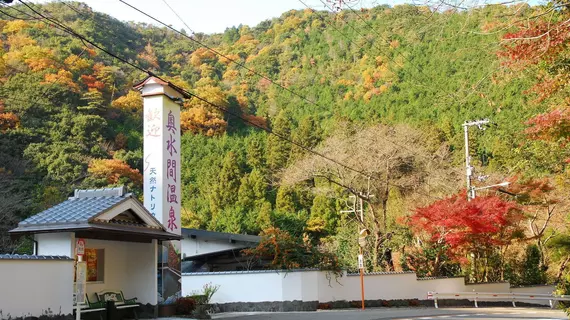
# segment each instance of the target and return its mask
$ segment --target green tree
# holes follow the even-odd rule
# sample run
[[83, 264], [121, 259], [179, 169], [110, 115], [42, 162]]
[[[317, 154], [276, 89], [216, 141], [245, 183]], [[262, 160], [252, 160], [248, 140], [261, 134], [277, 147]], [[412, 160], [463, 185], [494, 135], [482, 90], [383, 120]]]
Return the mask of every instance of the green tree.
[[291, 147], [290, 143], [281, 138], [291, 139], [291, 121], [284, 110], [282, 110], [275, 119], [272, 126], [272, 131], [280, 136], [272, 135], [268, 135], [267, 148], [267, 164], [270, 170], [274, 172], [286, 166], [289, 158]]
[[241, 172], [237, 157], [235, 153], [230, 151], [226, 155], [222, 163], [222, 166], [218, 176], [217, 180], [213, 186], [210, 196], [210, 209], [214, 212], [218, 212], [236, 203], [238, 199], [238, 194], [240, 186]]
[[280, 212], [285, 213], [295, 213], [297, 210], [297, 205], [295, 197], [295, 190], [291, 187], [281, 186], [278, 190], [276, 200], [276, 205], [275, 209]]
[[529, 245], [526, 249], [525, 258], [523, 266], [521, 284], [526, 285], [546, 284], [546, 274], [541, 264], [541, 255], [538, 246], [534, 245]]
[[260, 135], [254, 135], [247, 143], [247, 148], [246, 152], [247, 156], [247, 163], [251, 168], [261, 170], [265, 168], [265, 162], [266, 164], [265, 155], [264, 144], [262, 140]]
[[[312, 148], [316, 147], [320, 140], [320, 128], [315, 120], [314, 116], [308, 116], [303, 119], [299, 124], [298, 128], [293, 132], [292, 137], [295, 142], [307, 148], [314, 149]], [[291, 159], [295, 160], [301, 157], [307, 151], [297, 146], [292, 146], [291, 153]]]
[[318, 195], [313, 200], [310, 217], [307, 223], [307, 230], [316, 234], [316, 235], [323, 236], [335, 234], [339, 217], [335, 204], [335, 200], [322, 195]]

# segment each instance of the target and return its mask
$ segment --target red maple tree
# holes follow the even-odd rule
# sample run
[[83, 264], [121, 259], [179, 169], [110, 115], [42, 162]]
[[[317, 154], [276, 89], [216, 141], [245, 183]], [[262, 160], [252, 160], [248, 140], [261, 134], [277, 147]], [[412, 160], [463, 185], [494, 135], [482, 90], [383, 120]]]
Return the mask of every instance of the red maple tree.
[[480, 196], [468, 202], [466, 193], [462, 192], [445, 199], [439, 200], [428, 206], [417, 209], [410, 218], [410, 226], [416, 235], [427, 235], [428, 241], [434, 243], [446, 244], [449, 248], [448, 255], [460, 261], [467, 252], [484, 248], [506, 245], [521, 233], [520, 223], [523, 218], [522, 212], [516, 203], [504, 200], [497, 196]]
[[[502, 63], [515, 71], [532, 67], [537, 67], [537, 82], [531, 90], [538, 95], [537, 101], [540, 102], [563, 90], [570, 82], [570, 75], [568, 71], [566, 62], [570, 43], [570, 23], [563, 18], [558, 21], [539, 20], [525, 24], [521, 24], [518, 31], [505, 34], [503, 38], [503, 49], [496, 54], [503, 59]], [[563, 104], [554, 106], [549, 112], [536, 115], [525, 123], [530, 127], [525, 131], [531, 139], [555, 141], [561, 140], [563, 145], [570, 137], [570, 101], [566, 100]]]

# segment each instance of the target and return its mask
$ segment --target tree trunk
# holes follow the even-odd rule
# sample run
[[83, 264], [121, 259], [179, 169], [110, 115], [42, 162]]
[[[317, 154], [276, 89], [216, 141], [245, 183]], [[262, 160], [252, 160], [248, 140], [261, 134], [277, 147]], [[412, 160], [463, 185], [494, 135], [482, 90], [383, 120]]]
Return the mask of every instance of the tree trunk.
[[570, 255], [566, 257], [566, 258], [561, 264], [559, 268], [559, 270], [555, 281], [557, 284], [560, 280], [566, 268], [568, 263], [570, 260]]
[[383, 258], [386, 262], [387, 268], [390, 271], [394, 271], [394, 267], [391, 248], [386, 246], [386, 242], [388, 239], [387, 214], [387, 206], [389, 194], [389, 183], [390, 179], [389, 172], [389, 163], [390, 162], [386, 161], [386, 180], [383, 198], [382, 198], [383, 232], [385, 236], [381, 244], [383, 249]]

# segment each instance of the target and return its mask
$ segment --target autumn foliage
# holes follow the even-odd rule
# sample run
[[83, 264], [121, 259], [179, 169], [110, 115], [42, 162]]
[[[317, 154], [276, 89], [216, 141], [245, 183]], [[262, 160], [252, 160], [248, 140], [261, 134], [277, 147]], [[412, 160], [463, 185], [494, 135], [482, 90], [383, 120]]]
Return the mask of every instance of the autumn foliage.
[[340, 268], [337, 257], [334, 254], [320, 251], [309, 242], [300, 237], [294, 237], [288, 232], [275, 227], [270, 227], [260, 234], [261, 240], [258, 246], [254, 248], [243, 249], [243, 253], [256, 259], [270, 261], [269, 268], [285, 270], [304, 268], [318, 268], [336, 272], [340, 272]]
[[0, 133], [4, 133], [7, 131], [18, 127], [20, 123], [20, 120], [18, 116], [10, 112], [4, 112], [4, 107], [0, 105]]
[[227, 122], [220, 118], [215, 114], [202, 107], [195, 107], [181, 113], [181, 128], [183, 132], [189, 131], [195, 134], [203, 134], [207, 136], [214, 136], [223, 134], [225, 131], [227, 126]]
[[138, 111], [142, 110], [143, 106], [143, 101], [141, 96], [139, 92], [133, 91], [131, 90], [124, 96], [118, 98], [112, 102], [112, 106], [119, 109], [127, 111]]
[[522, 212], [515, 203], [506, 201], [497, 196], [480, 196], [468, 202], [464, 192], [436, 202], [426, 207], [418, 208], [411, 217], [409, 225], [415, 233], [427, 235], [429, 243], [441, 243], [449, 245], [451, 255], [459, 256], [474, 248], [480, 248], [504, 245], [520, 234], [519, 224], [523, 217]]
[[88, 172], [93, 176], [97, 178], [105, 178], [109, 184], [114, 184], [118, 183], [121, 178], [127, 178], [136, 185], [141, 186], [143, 178], [141, 174], [138, 169], [132, 169], [128, 164], [121, 160], [117, 159], [96, 159], [91, 161], [89, 165]]
[[560, 139], [567, 140], [570, 136], [570, 109], [567, 107], [562, 107], [543, 114], [540, 114], [528, 120], [526, 123], [529, 126], [526, 131], [530, 138], [542, 140], [552, 140], [556, 141]]
[[559, 53], [566, 48], [567, 43], [570, 38], [570, 25], [566, 22], [561, 22], [556, 24], [552, 24], [547, 21], [541, 21], [532, 23], [527, 27], [522, 27], [518, 32], [508, 33], [502, 38], [507, 42], [503, 50], [498, 53], [500, 57], [506, 58], [503, 63], [510, 66], [525, 67], [532, 64], [536, 64], [542, 60], [553, 61]]

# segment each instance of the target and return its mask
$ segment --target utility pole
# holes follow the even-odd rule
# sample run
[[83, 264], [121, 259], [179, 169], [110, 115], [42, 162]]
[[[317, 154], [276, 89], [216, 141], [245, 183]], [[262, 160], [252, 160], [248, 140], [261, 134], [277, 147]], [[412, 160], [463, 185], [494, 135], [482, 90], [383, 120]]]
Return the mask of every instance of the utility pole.
[[467, 190], [467, 196], [469, 201], [475, 197], [475, 191], [471, 185], [471, 181], [473, 173], [473, 168], [470, 163], [469, 142], [469, 137], [468, 130], [470, 126], [477, 126], [481, 130], [485, 130], [484, 125], [489, 123], [489, 119], [485, 119], [481, 120], [474, 121], [466, 122], [462, 125], [464, 129], [465, 149], [466, 174]]
[[[354, 199], [354, 201], [349, 209], [341, 211], [341, 213], [353, 213], [356, 217], [360, 224], [358, 227], [359, 240], [358, 238], [359, 247], [358, 264], [360, 277], [361, 293], [361, 309], [364, 310], [365, 308], [365, 302], [364, 279], [364, 263], [363, 250], [366, 243], [366, 237], [370, 234], [369, 230], [364, 227], [364, 223], [363, 194], [359, 192], [359, 198], [355, 195], [350, 196], [349, 199]], [[368, 192], [367, 197], [372, 197]]]
[[[466, 122], [462, 126], [464, 127], [465, 149], [466, 172], [467, 192], [468, 201], [470, 201], [476, 197], [476, 190], [488, 189], [488, 188], [505, 186], [509, 185], [509, 182], [504, 182], [497, 184], [481, 187], [474, 187], [471, 182], [472, 177], [473, 173], [473, 168], [470, 163], [469, 142], [468, 128], [471, 126], [477, 126], [481, 131], [486, 129], [484, 125], [489, 123], [488, 119]], [[485, 177], [479, 177], [481, 181], [485, 180]]]

